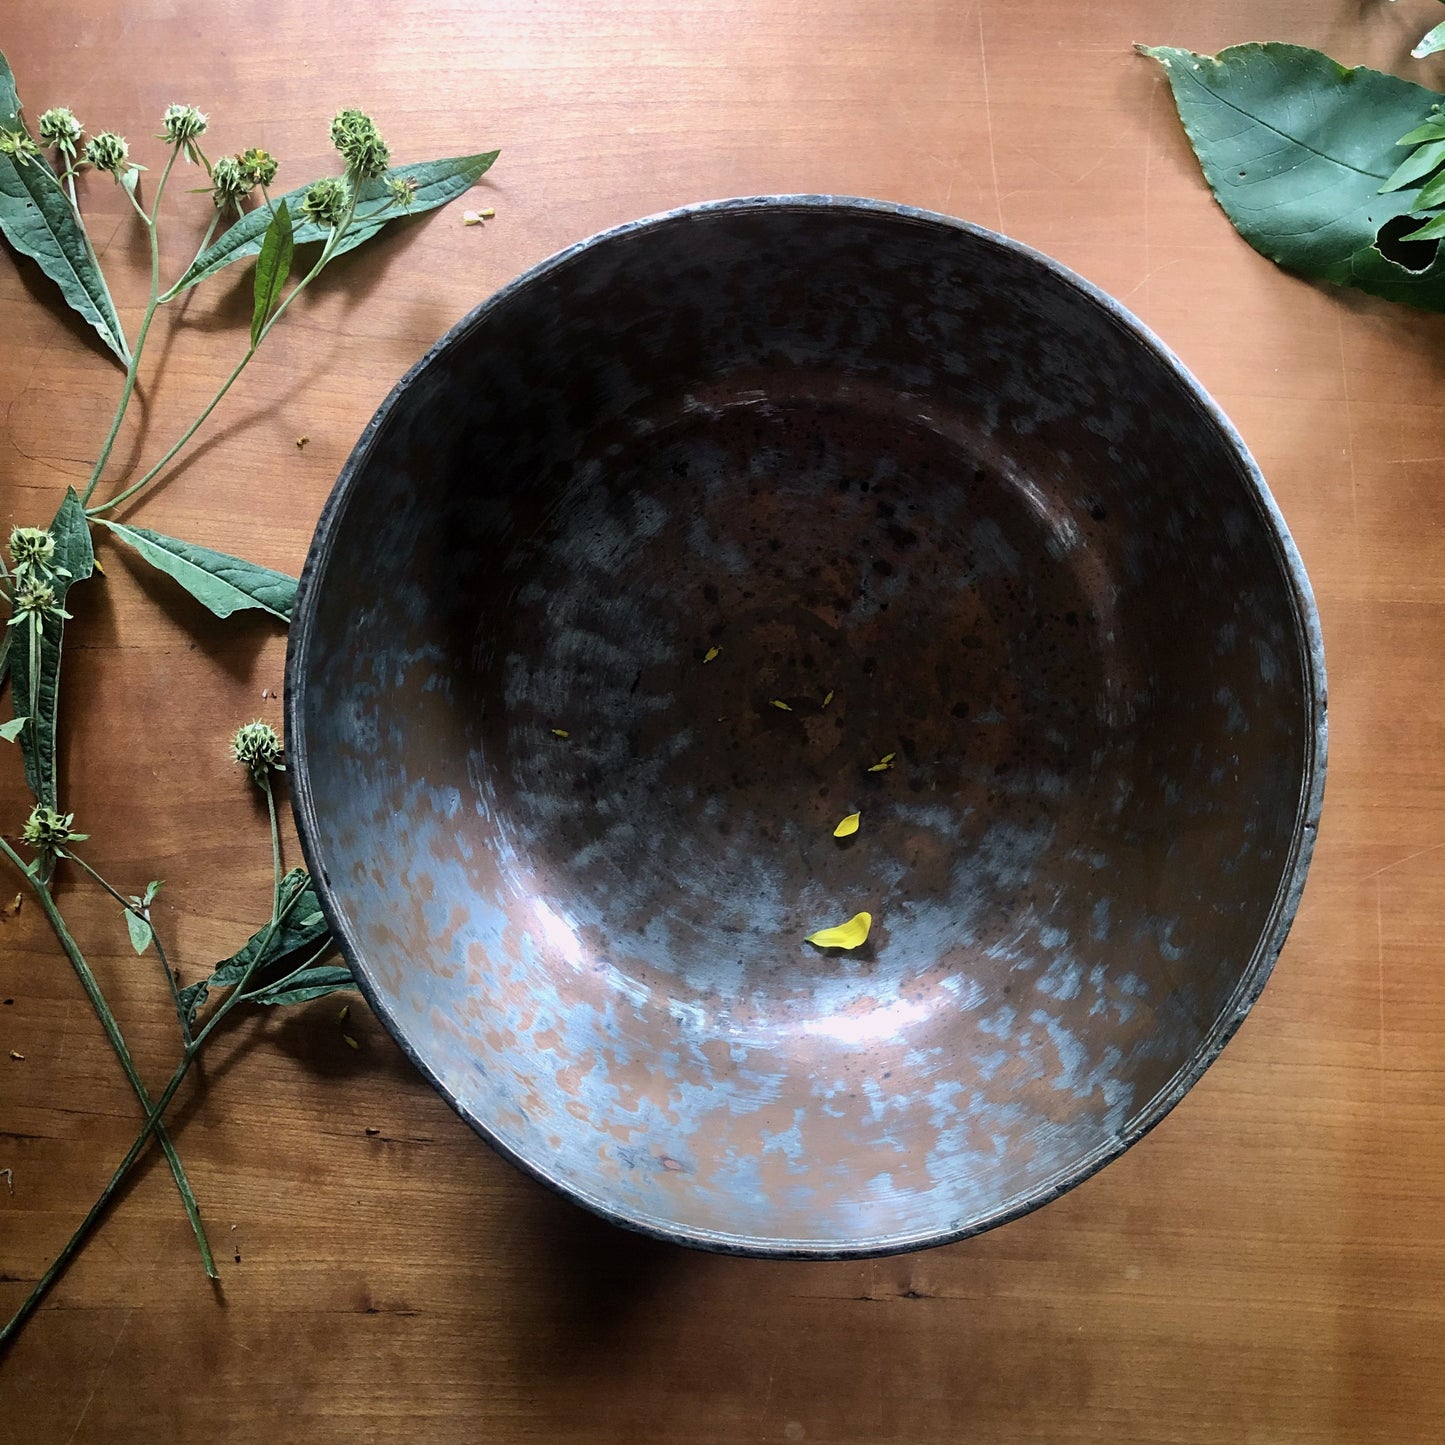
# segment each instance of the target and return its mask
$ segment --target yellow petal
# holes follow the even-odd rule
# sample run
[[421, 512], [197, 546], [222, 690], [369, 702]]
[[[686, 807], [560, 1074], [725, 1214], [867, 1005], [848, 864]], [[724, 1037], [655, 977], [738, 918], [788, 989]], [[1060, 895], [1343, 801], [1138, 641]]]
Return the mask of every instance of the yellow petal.
[[716, 646], [712, 646], [707, 651], [702, 660], [704, 664], [711, 663], [720, 653], [720, 648]]
[[843, 838], [853, 835], [859, 830], [861, 814], [857, 811], [846, 816], [838, 823], [833, 832], [834, 838]]
[[343, 1033], [342, 1037], [344, 1041], [350, 1048], [355, 1049], [359, 1048], [357, 1041], [351, 1036]]
[[552, 735], [560, 739], [566, 740], [571, 736], [568, 730], [557, 728], [551, 729]]
[[863, 910], [847, 922], [835, 927], [822, 929], [808, 936], [805, 941], [820, 947], [830, 948], [853, 949], [862, 945], [868, 938], [872, 922], [872, 915]]
[[792, 711], [790, 705], [779, 699], [773, 699], [769, 701], [773, 707], [784, 711]]
[[830, 704], [834, 696], [834, 691], [830, 689], [823, 699], [821, 706], [825, 708]]

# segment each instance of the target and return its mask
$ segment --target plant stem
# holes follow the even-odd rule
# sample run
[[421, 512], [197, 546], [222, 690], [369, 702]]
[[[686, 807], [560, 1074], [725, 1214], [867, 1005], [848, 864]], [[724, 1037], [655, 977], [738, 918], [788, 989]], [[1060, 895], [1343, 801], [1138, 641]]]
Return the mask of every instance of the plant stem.
[[151, 282], [149, 298], [127, 369], [126, 375], [110, 428], [81, 498], [82, 503], [87, 502], [94, 492], [110, 456], [135, 387], [142, 351], [158, 303], [159, 291], [159, 249], [157, 221], [163, 193], [179, 148], [173, 146], [159, 179], [150, 216], [142, 209], [129, 188], [122, 186], [147, 228], [151, 260]]
[[[222, 217], [222, 210], [216, 207], [203, 239], [192, 261], [181, 274], [183, 278], [210, 246]], [[158, 297], [159, 304], [170, 303], [180, 292], [180, 279]]]
[[[350, 224], [354, 213], [355, 201], [354, 192], [351, 206], [341, 224], [330, 235], [317, 262], [281, 302], [262, 328], [255, 342], [251, 345], [197, 418], [159, 460], [139, 479], [102, 503], [85, 509], [88, 517], [98, 516], [121, 504], [143, 488], [161, 472], [197, 431], [224, 397], [250, 361], [272, 328], [278, 323], [289, 307], [317, 276], [332, 257], [338, 241]], [[85, 494], [87, 499], [93, 489], [93, 484]]]
[[[153, 1107], [148, 1091], [140, 1077], [118, 1025], [88, 964], [70, 932], [47, 885], [23, 861], [4, 839], [0, 837], [0, 849], [26, 877], [72, 966], [141, 1105], [149, 1114]], [[162, 1128], [158, 1136], [195, 1235], [205, 1271], [210, 1279], [218, 1278], [212, 1253], [196, 1200], [181, 1162], [168, 1133]]]
[[273, 899], [272, 918], [276, 917], [280, 908], [282, 875], [280, 846], [277, 813], [273, 789], [269, 769], [261, 774], [260, 783], [266, 796], [270, 826], [273, 863]]
[[113, 898], [120, 904], [124, 911], [144, 921], [150, 930], [150, 936], [168, 983], [180, 1025], [183, 1043], [188, 1045], [191, 1040], [190, 1029], [175, 977], [165, 953], [158, 933], [145, 910], [136, 906], [119, 892], [79, 855], [71, 851], [66, 855], [87, 873]]
[[317, 961], [333, 948], [333, 941], [329, 935], [324, 942], [302, 963], [281, 978], [256, 990], [245, 993], [242, 997], [248, 1001], [256, 1000], [263, 992], [279, 991], [287, 984], [315, 965]]
[[150, 1110], [140, 1132], [91, 1209], [8, 1323], [0, 1331], [0, 1358], [14, 1340], [25, 1323], [77, 1253], [143, 1150], [151, 1135], [159, 1130], [161, 1119], [203, 1045], [218, 1024], [244, 996], [244, 990], [282, 918], [300, 895], [299, 891], [279, 917], [274, 917], [255, 956], [231, 992], [184, 1051], [181, 1059], [162, 1093]]

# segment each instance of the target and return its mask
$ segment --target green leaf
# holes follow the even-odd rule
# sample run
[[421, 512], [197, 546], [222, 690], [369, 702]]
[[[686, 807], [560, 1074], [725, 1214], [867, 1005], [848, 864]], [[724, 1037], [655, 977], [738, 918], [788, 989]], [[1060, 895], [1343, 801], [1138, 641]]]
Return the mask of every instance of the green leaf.
[[153, 880], [148, 883], [141, 901], [142, 907], [149, 907], [163, 886], [163, 880]]
[[1445, 49], [1445, 23], [1441, 23], [1432, 28], [1413, 49], [1411, 53], [1413, 57], [1418, 59], [1425, 58]]
[[29, 722], [29, 716], [18, 716], [3, 724], [0, 724], [0, 739], [9, 742], [15, 742], [24, 726]]
[[252, 348], [258, 344], [263, 326], [278, 302], [291, 267], [294, 247], [293, 230], [289, 208], [284, 198], [278, 203], [259, 252], [254, 281], [254, 304], [251, 333]]
[[[0, 231], [17, 251], [35, 260], [45, 275], [56, 282], [69, 305], [91, 325], [122, 364], [128, 365], [131, 359], [124, 332], [82, 221], [62, 189], [54, 170], [43, 155], [30, 157], [24, 165], [17, 164], [14, 158], [0, 155]], [[0, 52], [0, 128], [13, 132], [23, 128], [13, 75], [4, 55]]]
[[1430, 210], [1440, 205], [1445, 198], [1445, 176], [1437, 176], [1419, 189], [1412, 210], [1419, 212]]
[[1414, 145], [1445, 138], [1445, 115], [1436, 114], [1415, 129], [1400, 138], [1397, 142], [1398, 146]]
[[151, 531], [97, 517], [100, 522], [154, 566], [169, 575], [218, 617], [226, 618], [241, 609], [259, 609], [289, 623], [297, 583], [287, 575], [232, 556]]
[[[20, 734], [27, 783], [38, 802], [57, 808], [56, 727], [64, 618], [46, 617], [39, 643], [39, 666], [34, 688], [36, 704], [32, 725]], [[70, 487], [50, 527], [56, 546], [51, 583], [58, 606], [63, 607], [71, 587], [93, 575], [94, 561], [89, 529], [83, 507], [74, 489]], [[13, 700], [16, 711], [28, 706], [32, 691], [31, 649], [17, 642], [12, 651]]]
[[1402, 235], [1400, 239], [1404, 241], [1425, 241], [1438, 240], [1445, 237], [1445, 215], [1437, 215], [1418, 229]]
[[[493, 164], [500, 152], [494, 151], [409, 165], [390, 170], [386, 175], [363, 184], [358, 199], [358, 217], [334, 251], [338, 255], [355, 248], [376, 234], [385, 224], [406, 215], [417, 215], [441, 206], [468, 190]], [[270, 222], [270, 208], [263, 206], [246, 213], [194, 262], [172, 289], [177, 294], [227, 266], [259, 253]], [[388, 201], [388, 182], [397, 179], [416, 181], [417, 186], [409, 211], [389, 209], [384, 217], [368, 221], [366, 211]], [[330, 230], [310, 220], [303, 220], [292, 232], [295, 246], [326, 240]], [[310, 184], [296, 188], [279, 198], [294, 212], [299, 212]]]
[[181, 990], [180, 997], [190, 1023], [205, 1002], [211, 989], [235, 986], [246, 973], [254, 957], [258, 960], [249, 985], [254, 988], [264, 984], [268, 973], [273, 981], [302, 962], [305, 955], [316, 952], [330, 936], [310, 878], [303, 868], [290, 871], [282, 878], [279, 903], [284, 914], [281, 924], [273, 931], [269, 924], [255, 932], [239, 952], [218, 965], [209, 978]]
[[306, 1002], [343, 989], [355, 988], [356, 984], [350, 969], [344, 965], [324, 965], [303, 970], [289, 977], [255, 996], [253, 1002], [266, 1005], [284, 1005]]
[[143, 954], [150, 945], [152, 938], [152, 930], [149, 923], [130, 910], [126, 910], [125, 916], [132, 946], [137, 954]]
[[[1168, 47], [1137, 47], [1164, 66], [1183, 124], [1215, 196], [1241, 235], [1262, 254], [1293, 271], [1431, 310], [1445, 310], [1445, 260], [1426, 254], [1417, 270], [1381, 250], [1377, 240], [1383, 228], [1418, 209], [1418, 192], [1408, 189], [1379, 194], [1397, 168], [1399, 137], [1427, 130], [1419, 123], [1443, 97], [1422, 87], [1366, 68], [1347, 69], [1316, 50], [1274, 43], [1241, 45], [1211, 57]], [[1434, 131], [1424, 139], [1445, 139]]]
[[1380, 189], [1384, 192], [1400, 189], [1412, 181], [1420, 181], [1445, 162], [1445, 139], [1422, 144], [1405, 159]]

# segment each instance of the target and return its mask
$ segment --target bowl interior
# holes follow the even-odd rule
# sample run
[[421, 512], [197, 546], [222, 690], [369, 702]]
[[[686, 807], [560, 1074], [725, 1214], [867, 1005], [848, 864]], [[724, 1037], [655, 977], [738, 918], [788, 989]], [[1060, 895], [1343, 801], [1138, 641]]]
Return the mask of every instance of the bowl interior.
[[[403, 383], [357, 448], [318, 533], [294, 633], [289, 694], [301, 829], [333, 919], [377, 1009], [415, 1059], [482, 1132], [531, 1170], [608, 1215], [694, 1243], [780, 1254], [897, 1249], [970, 1231], [1052, 1197], [1159, 1118], [1210, 1058], [1263, 982], [1296, 900], [1318, 790], [1321, 697], [1307, 588], [1265, 491], [1237, 440], [1173, 362], [1097, 294], [1018, 247], [959, 224], [879, 206], [801, 201], [713, 206], [637, 225], [560, 256], [480, 308]], [[818, 949], [804, 936], [866, 909], [875, 921], [860, 949]], [[833, 827], [856, 811], [862, 826], [840, 841]]]

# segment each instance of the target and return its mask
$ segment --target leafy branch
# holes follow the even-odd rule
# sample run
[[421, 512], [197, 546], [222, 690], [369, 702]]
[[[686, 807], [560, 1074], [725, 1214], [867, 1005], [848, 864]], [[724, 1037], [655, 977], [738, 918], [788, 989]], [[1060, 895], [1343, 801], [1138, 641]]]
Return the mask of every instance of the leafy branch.
[[[96, 572], [92, 529], [102, 528], [222, 618], [249, 608], [289, 623], [296, 583], [283, 573], [108, 516], [158, 478], [199, 430], [288, 311], [336, 259], [397, 219], [437, 208], [467, 190], [495, 162], [497, 151], [397, 167], [373, 121], [361, 111], [341, 110], [330, 130], [344, 170], [272, 198], [278, 162], [259, 148], [211, 161], [200, 147], [208, 117], [191, 105], [168, 106], [158, 138], [167, 148], [148, 209], [139, 196], [140, 167], [122, 136], [107, 130], [89, 136], [71, 111], [57, 107], [40, 115], [38, 142], [24, 122], [9, 65], [0, 54], [0, 233], [56, 283], [67, 303], [91, 325], [125, 370], [108, 431], [80, 494], [68, 487], [49, 526], [12, 529], [9, 566], [0, 556], [0, 597], [10, 613], [0, 631], [0, 689], [10, 677], [13, 718], [0, 725], [0, 739], [20, 746], [33, 806], [19, 839], [33, 854], [29, 861], [1, 836], [0, 853], [34, 892], [145, 1114], [144, 1125], [89, 1212], [0, 1335], [2, 1354], [84, 1242], [153, 1136], [167, 1159], [208, 1275], [217, 1277], [200, 1210], [163, 1118], [194, 1061], [231, 1011], [242, 1003], [274, 1006], [305, 1002], [354, 984], [346, 964], [327, 961], [334, 944], [311, 880], [301, 868], [284, 871], [275, 786], [285, 771], [280, 738], [266, 722], [247, 723], [234, 734], [232, 751], [266, 799], [272, 865], [271, 916], [237, 952], [182, 989], [151, 912], [161, 882], [130, 895], [110, 882], [76, 850], [87, 838], [61, 808], [56, 743], [63, 644], [73, 593]], [[136, 386], [154, 318], [161, 307], [233, 264], [255, 258], [249, 343], [215, 395], [158, 459], [96, 502]], [[182, 1053], [164, 1089], [153, 1099], [138, 1072], [100, 985], [62, 915], [51, 881], [63, 866], [77, 869], [118, 906], [136, 954], [156, 953], [177, 1018]], [[125, 334], [85, 226], [75, 180], [88, 167], [119, 184], [148, 236], [150, 292], [133, 344]], [[162, 204], [177, 160], [203, 168], [213, 211], [193, 260], [168, 287], [161, 277]], [[309, 267], [293, 280], [298, 247], [320, 245]]]

